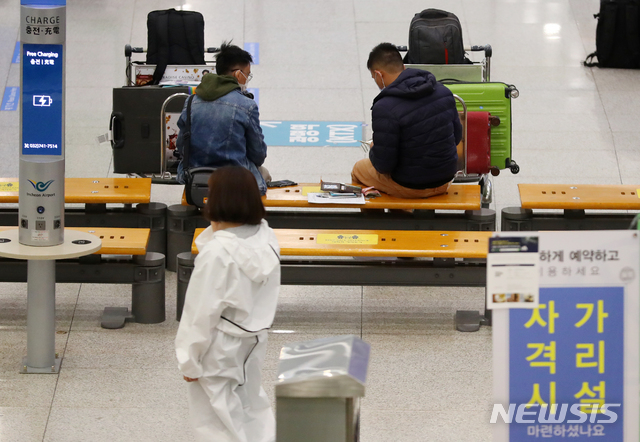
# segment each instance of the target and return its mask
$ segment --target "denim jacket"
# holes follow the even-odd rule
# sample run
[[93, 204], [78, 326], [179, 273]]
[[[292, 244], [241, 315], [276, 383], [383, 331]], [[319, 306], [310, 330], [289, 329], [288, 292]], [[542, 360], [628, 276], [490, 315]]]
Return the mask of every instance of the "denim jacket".
[[[260, 191], [263, 196], [266, 192], [266, 184], [258, 168], [263, 164], [266, 157], [267, 149], [259, 122], [259, 112], [255, 101], [241, 94], [239, 89], [235, 89], [212, 101], [203, 100], [199, 95], [197, 90], [191, 106], [191, 143], [189, 153], [189, 167], [220, 167], [228, 165], [236, 165], [244, 167], [251, 171], [256, 179]], [[179, 132], [176, 149], [178, 154], [182, 159], [183, 135], [186, 124], [186, 102], [178, 122]], [[181, 159], [178, 169], [178, 182], [185, 183], [184, 163]]]

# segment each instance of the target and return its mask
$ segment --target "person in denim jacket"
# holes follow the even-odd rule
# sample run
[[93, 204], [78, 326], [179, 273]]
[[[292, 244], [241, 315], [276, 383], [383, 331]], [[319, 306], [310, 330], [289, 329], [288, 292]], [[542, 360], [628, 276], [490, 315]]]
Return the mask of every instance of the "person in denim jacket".
[[[216, 74], [209, 73], [204, 75], [200, 84], [196, 89], [191, 108], [191, 141], [189, 155], [189, 165], [185, 165], [181, 159], [178, 168], [178, 182], [185, 184], [185, 168], [206, 167], [219, 167], [232, 165], [241, 166], [251, 171], [256, 179], [261, 195], [266, 194], [267, 184], [271, 178], [268, 171], [262, 166], [268, 153], [260, 125], [258, 108], [251, 94], [246, 91], [247, 84], [252, 77], [251, 71], [252, 55], [235, 45], [224, 43], [216, 59]], [[177, 156], [182, 159], [183, 135], [186, 124], [186, 102], [178, 122], [179, 132], [176, 148]]]

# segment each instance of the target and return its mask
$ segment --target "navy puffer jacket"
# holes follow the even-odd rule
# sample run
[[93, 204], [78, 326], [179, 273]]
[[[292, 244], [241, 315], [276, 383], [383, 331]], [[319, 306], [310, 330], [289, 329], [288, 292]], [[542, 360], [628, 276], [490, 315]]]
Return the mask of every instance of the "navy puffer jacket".
[[435, 188], [452, 180], [457, 170], [457, 152], [456, 147], [462, 136], [462, 128], [456, 108], [455, 100], [450, 90], [437, 81], [431, 72], [409, 68], [404, 70], [396, 80], [381, 91], [374, 100], [372, 108], [373, 147], [369, 156], [374, 167], [380, 173], [389, 174], [395, 182], [405, 187], [415, 189]]

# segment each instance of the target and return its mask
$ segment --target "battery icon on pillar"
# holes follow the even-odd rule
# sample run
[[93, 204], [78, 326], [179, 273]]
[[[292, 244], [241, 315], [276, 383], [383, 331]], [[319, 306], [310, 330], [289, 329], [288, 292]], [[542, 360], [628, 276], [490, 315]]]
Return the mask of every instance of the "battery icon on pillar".
[[42, 107], [49, 107], [53, 101], [51, 97], [46, 95], [34, 95], [33, 98], [33, 106]]

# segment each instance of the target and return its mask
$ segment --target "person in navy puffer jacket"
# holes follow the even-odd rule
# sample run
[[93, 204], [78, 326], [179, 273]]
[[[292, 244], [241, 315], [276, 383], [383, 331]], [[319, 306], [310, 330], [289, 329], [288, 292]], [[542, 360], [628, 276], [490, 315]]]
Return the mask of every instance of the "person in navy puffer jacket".
[[368, 158], [356, 162], [352, 172], [352, 180], [356, 183], [373, 187], [390, 195], [405, 198], [424, 198], [445, 193], [457, 172], [457, 145], [462, 139], [462, 128], [452, 93], [429, 72], [405, 67], [400, 54], [395, 46], [389, 43], [381, 43], [371, 51], [366, 65], [381, 91], [374, 100], [372, 110], [373, 143]]

